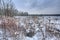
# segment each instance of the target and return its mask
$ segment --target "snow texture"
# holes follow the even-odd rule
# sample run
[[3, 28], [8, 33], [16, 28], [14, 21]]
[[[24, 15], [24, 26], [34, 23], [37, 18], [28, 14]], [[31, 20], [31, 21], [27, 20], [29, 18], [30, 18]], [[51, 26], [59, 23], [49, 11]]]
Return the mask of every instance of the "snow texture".
[[[60, 34], [59, 36], [60, 32], [60, 16], [15, 16], [14, 18], [18, 19], [20, 21], [18, 23], [20, 27], [24, 27], [26, 29], [26, 33], [29, 33], [31, 29], [33, 31], [34, 31], [35, 34], [33, 35], [35, 36], [29, 37], [23, 34], [23, 37], [21, 31], [18, 37], [17, 35], [16, 39], [13, 38], [15, 37], [6, 37], [6, 40], [60, 40]], [[2, 29], [0, 27], [0, 40], [5, 40], [3, 38], [3, 34], [4, 34]], [[2, 21], [0, 18], [0, 23], [1, 25], [1, 21]], [[9, 35], [9, 33], [5, 34], [8, 35]], [[15, 35], [17, 33], [16, 31]], [[59, 34], [54, 34], [57, 33]]]

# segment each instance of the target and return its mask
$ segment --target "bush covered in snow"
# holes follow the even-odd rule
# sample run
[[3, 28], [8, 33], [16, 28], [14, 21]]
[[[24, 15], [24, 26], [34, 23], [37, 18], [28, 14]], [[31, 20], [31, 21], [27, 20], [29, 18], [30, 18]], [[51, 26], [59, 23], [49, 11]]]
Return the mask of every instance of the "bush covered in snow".
[[60, 19], [58, 15], [58, 17], [56, 16], [18, 16], [14, 17], [13, 18], [11, 17], [0, 17], [0, 39], [2, 40], [6, 39], [4, 40], [60, 40], [60, 26], [59, 28], [60, 24]]

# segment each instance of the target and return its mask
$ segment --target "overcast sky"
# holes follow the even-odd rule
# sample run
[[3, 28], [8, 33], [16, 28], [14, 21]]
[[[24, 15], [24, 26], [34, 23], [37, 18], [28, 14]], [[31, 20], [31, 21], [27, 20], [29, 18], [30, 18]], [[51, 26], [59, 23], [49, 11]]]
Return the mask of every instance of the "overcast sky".
[[60, 12], [60, 0], [13, 0], [14, 3], [16, 7], [19, 11], [25, 11], [29, 13], [30, 14], [59, 14]]

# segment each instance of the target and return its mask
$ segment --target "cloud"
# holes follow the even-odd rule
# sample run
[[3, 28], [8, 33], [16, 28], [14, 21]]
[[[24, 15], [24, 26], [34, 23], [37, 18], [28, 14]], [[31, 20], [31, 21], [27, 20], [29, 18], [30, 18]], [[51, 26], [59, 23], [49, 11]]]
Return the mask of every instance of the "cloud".
[[24, 11], [27, 11], [32, 14], [33, 12], [33, 14], [36, 13], [34, 14], [39, 13], [37, 14], [42, 13], [44, 13], [42, 14], [47, 13], [49, 14], [50, 12], [51, 14], [54, 13], [60, 13], [60, 0], [16, 0], [15, 3], [17, 7], [17, 9]]
[[58, 6], [59, 2], [60, 4], [59, 0], [30, 0], [32, 1], [27, 1], [27, 3], [25, 3], [30, 5], [29, 6], [29, 7], [28, 6], [28, 5], [27, 6], [29, 8], [32, 8], [33, 10], [33, 8], [36, 9], [34, 8], [39, 9], [44, 9], [49, 7], [59, 7], [60, 5]]

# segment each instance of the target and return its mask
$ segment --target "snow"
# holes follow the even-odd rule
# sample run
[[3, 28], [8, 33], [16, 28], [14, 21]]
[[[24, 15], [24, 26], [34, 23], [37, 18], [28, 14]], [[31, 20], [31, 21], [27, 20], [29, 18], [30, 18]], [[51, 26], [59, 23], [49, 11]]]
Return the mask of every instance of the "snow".
[[[45, 16], [41, 17], [40, 15], [40, 17], [38, 16], [35, 21], [34, 18], [35, 17], [29, 16], [17, 16], [14, 18], [19, 19], [19, 25], [20, 27], [24, 27], [25, 28], [27, 24], [28, 29], [26, 29], [27, 33], [28, 33], [31, 27], [35, 29], [36, 30], [32, 30], [35, 31], [35, 35], [32, 37], [23, 36], [26, 38], [23, 40], [42, 40], [43, 39], [43, 35], [40, 29], [39, 30], [39, 26], [42, 30], [44, 34], [45, 40], [60, 40], [58, 37], [54, 36], [51, 34], [46, 32], [46, 28], [45, 24], [48, 23], [49, 23], [49, 19], [51, 19], [50, 23], [53, 23], [58, 25], [54, 25], [53, 28], [56, 28], [60, 30], [60, 24], [59, 26], [60, 22], [60, 18], [59, 20], [60, 16], [59, 17], [55, 16]], [[0, 34], [2, 34], [2, 31], [0, 29]], [[9, 38], [9, 40], [13, 39], [14, 38]], [[58, 20], [55, 20], [55, 18], [58, 18]], [[15, 32], [16, 35], [18, 32]], [[1, 25], [1, 21], [0, 19], [0, 23]], [[1, 36], [0, 38], [1, 40]], [[26, 22], [26, 23], [25, 24], [25, 22]], [[18, 24], [18, 23], [17, 22], [17, 24]], [[51, 36], [50, 37], [50, 35], [51, 35]]]

